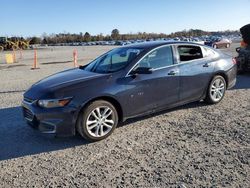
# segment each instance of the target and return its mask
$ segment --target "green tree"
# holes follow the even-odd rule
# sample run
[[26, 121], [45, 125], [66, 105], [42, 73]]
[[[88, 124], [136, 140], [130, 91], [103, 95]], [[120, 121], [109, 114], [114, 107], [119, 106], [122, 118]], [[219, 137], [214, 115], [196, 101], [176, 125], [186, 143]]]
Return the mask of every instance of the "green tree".
[[31, 46], [33, 44], [41, 44], [41, 39], [37, 37], [32, 37], [30, 42]]
[[42, 40], [42, 44], [48, 44], [47, 38], [45, 38]]
[[113, 29], [111, 33], [111, 35], [112, 39], [117, 40], [119, 40], [120, 36], [119, 30], [117, 29]]
[[91, 41], [91, 37], [90, 33], [86, 32], [84, 35], [84, 41], [86, 42], [90, 42]]

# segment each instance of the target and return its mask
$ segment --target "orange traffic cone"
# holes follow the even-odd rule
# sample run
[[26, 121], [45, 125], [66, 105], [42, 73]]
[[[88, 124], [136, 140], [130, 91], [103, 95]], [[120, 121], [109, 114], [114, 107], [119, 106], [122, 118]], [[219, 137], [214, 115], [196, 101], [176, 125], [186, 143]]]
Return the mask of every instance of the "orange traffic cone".
[[73, 59], [74, 67], [78, 67], [77, 58], [77, 51], [76, 48], [73, 52]]
[[32, 66], [31, 70], [40, 69], [38, 68], [37, 59], [37, 51], [35, 48], [34, 53], [34, 59], [33, 68]]

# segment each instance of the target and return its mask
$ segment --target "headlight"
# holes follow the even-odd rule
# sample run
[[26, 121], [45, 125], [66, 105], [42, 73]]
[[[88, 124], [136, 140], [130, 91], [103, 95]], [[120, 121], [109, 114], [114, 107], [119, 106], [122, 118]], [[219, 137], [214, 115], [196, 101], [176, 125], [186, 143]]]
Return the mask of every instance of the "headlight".
[[50, 108], [63, 107], [67, 105], [71, 100], [73, 98], [65, 98], [63, 99], [53, 99], [39, 100], [38, 103], [39, 106], [45, 108]]

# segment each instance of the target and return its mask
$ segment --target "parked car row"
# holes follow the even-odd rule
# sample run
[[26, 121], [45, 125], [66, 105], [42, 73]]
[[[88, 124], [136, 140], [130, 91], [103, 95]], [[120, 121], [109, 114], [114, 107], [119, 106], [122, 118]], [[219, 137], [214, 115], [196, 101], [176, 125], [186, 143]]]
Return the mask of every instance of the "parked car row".
[[225, 37], [213, 36], [204, 36], [202, 37], [183, 37], [167, 38], [147, 39], [126, 40], [123, 40], [101, 41], [81, 42], [65, 43], [50, 44], [50, 46], [84, 46], [103, 45], [112, 45], [123, 46], [136, 43], [150, 42], [153, 41], [166, 41], [171, 42], [175, 41], [192, 42], [194, 43], [206, 45], [215, 48], [221, 48], [226, 47], [224, 48], [229, 48], [232, 42], [231, 40]]
[[165, 39], [149, 39], [141, 40], [137, 39], [139, 40], [125, 40], [109, 41], [99, 41], [85, 42], [81, 42], [67, 43], [63, 43], [51, 44], [48, 46], [85, 46], [102, 45], [112, 45], [123, 46], [135, 43], [139, 43], [151, 41], [156, 41], [163, 40]]

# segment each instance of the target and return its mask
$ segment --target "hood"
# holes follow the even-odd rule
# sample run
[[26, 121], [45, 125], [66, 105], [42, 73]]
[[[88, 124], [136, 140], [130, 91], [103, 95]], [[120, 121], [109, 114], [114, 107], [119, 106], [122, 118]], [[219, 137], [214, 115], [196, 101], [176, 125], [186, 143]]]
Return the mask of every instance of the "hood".
[[29, 89], [28, 89], [24, 95], [25, 97], [33, 99], [37, 99], [48, 96], [51, 96], [54, 91], [59, 90], [63, 88], [69, 87], [73, 85], [79, 84], [85, 82], [87, 86], [88, 84], [86, 81], [98, 78], [105, 77], [108, 75], [95, 73], [94, 72], [90, 72], [80, 69], [72, 69], [61, 72], [57, 73], [41, 80], [36, 83]]

